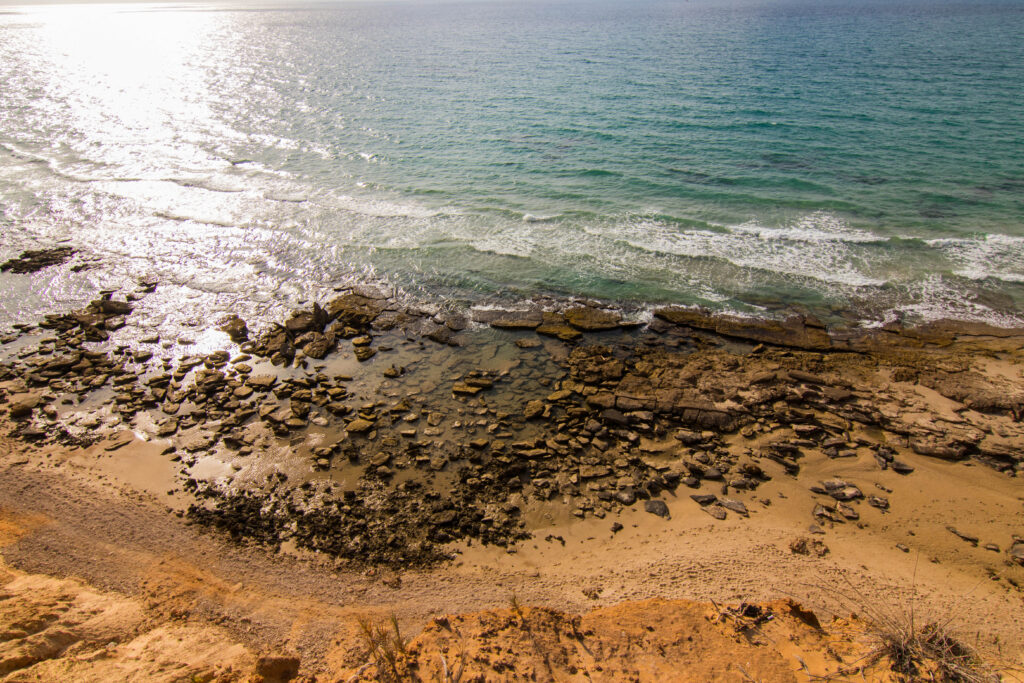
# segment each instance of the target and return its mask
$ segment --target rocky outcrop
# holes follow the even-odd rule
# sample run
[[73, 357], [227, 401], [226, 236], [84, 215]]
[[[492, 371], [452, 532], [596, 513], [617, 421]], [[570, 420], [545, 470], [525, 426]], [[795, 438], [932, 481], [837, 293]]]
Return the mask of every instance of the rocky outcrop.
[[0, 272], [10, 272], [18, 274], [32, 273], [47, 267], [64, 263], [75, 254], [75, 249], [71, 247], [55, 247], [57, 248], [24, 251], [17, 257], [8, 260], [0, 265]]
[[667, 307], [655, 310], [654, 315], [665, 321], [694, 329], [712, 332], [727, 337], [753, 342], [807, 350], [824, 351], [832, 348], [831, 338], [824, 328], [815, 324], [809, 324], [806, 319], [799, 317], [792, 317], [783, 321], [715, 315], [703, 311], [676, 307]]

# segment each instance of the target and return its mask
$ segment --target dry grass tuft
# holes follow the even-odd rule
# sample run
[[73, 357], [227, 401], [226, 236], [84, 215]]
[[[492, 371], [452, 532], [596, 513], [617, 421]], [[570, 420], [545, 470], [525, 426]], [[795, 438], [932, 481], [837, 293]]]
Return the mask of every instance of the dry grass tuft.
[[816, 586], [841, 604], [844, 610], [860, 617], [865, 622], [869, 648], [868, 654], [839, 674], [847, 674], [879, 666], [887, 666], [899, 680], [907, 682], [928, 681], [938, 683], [998, 683], [1002, 678], [980, 658], [977, 652], [954, 635], [955, 615], [943, 620], [921, 620], [916, 613], [913, 596], [908, 605], [882, 604], [869, 598], [844, 576], [845, 590]]
[[407, 655], [407, 640], [402, 636], [396, 616], [392, 614], [386, 624], [375, 624], [368, 619], [360, 619], [358, 623], [361, 637], [368, 651], [368, 656], [376, 666], [378, 675], [382, 681], [389, 683], [403, 680], [402, 668]]

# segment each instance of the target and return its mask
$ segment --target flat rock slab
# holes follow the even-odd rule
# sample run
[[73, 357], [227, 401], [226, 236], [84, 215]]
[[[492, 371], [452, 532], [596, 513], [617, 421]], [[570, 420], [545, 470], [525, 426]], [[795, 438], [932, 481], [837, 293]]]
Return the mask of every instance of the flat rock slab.
[[720, 498], [717, 504], [728, 510], [735, 512], [744, 516], [748, 516], [748, 511], [744, 503], [737, 500], [726, 498]]
[[714, 315], [704, 311], [674, 307], [666, 307], [654, 311], [654, 315], [661, 319], [675, 324], [716, 333], [720, 335], [749, 341], [809, 350], [829, 350], [832, 346], [832, 341], [827, 332], [819, 327], [807, 324], [804, 320], [797, 318], [782, 321]]
[[121, 448], [131, 443], [136, 438], [134, 433], [129, 430], [122, 430], [107, 438], [103, 445], [105, 451], [113, 451]]
[[701, 508], [706, 512], [713, 517], [718, 520], [725, 520], [727, 516], [727, 513], [725, 509], [719, 505], [710, 505]]
[[570, 325], [559, 323], [546, 323], [536, 328], [536, 333], [544, 335], [554, 337], [562, 341], [573, 341], [581, 337], [582, 333]]
[[202, 432], [189, 437], [183, 444], [184, 449], [190, 452], [205, 450], [211, 447], [216, 441], [216, 437], [209, 433]]
[[584, 331], [593, 331], [610, 330], [619, 327], [621, 315], [617, 313], [589, 307], [579, 307], [566, 310], [564, 314], [566, 320], [571, 326]]

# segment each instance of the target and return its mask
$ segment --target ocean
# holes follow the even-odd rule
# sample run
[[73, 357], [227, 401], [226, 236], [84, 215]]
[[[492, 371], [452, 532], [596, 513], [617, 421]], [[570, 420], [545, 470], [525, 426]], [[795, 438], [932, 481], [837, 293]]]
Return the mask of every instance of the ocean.
[[79, 261], [28, 275], [0, 274], [0, 326], [85, 303], [99, 292], [149, 278], [161, 284], [145, 304], [155, 326], [202, 328], [227, 311], [262, 322], [354, 282], [377, 281], [415, 298], [475, 306], [546, 296], [627, 302], [638, 307], [672, 303], [759, 316], [806, 310], [829, 322], [956, 319], [1012, 326], [1024, 319], [1024, 2], [739, 0], [494, 2], [344, 2], [314, 5], [86, 4], [0, 8], [0, 261], [30, 248], [69, 244], [80, 249]]

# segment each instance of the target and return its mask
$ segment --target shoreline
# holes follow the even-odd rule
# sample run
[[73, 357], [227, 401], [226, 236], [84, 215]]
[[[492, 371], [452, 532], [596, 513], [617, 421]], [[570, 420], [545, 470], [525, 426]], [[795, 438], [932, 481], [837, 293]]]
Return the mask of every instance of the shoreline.
[[[365, 292], [417, 317], [443, 325], [445, 318], [463, 319], [472, 327], [487, 326], [497, 312], [558, 313], [581, 306], [621, 312], [623, 320], [642, 327], [648, 325], [660, 310], [678, 309], [709, 318], [735, 318], [742, 321], [779, 321], [806, 319], [812, 327], [826, 327], [838, 338], [858, 337], [875, 330], [942, 330], [1002, 334], [1024, 330], [1024, 319], [1018, 319], [1019, 310], [992, 308], [986, 316], [945, 317], [941, 314], [911, 315], [871, 305], [838, 307], [824, 302], [819, 306], [768, 299], [722, 308], [658, 299], [608, 299], [551, 290], [519, 290], [489, 292], [397, 283], [386, 277], [369, 280], [356, 273], [343, 274], [337, 284], [319, 285], [309, 282], [310, 288], [298, 293], [292, 289], [279, 298], [257, 290], [250, 299], [235, 293], [189, 288], [177, 282], [165, 282], [134, 259], [130, 274], [108, 267], [108, 258], [96, 254], [86, 247], [75, 247], [67, 239], [56, 242], [54, 247], [25, 251], [0, 265], [5, 271], [17, 276], [52, 268], [64, 278], [96, 270], [101, 274], [67, 289], [63, 294], [83, 307], [91, 300], [117, 291], [130, 292], [138, 282], [161, 284], [155, 295], [138, 301], [138, 334], [131, 334], [132, 325], [110, 338], [171, 357], [224, 344], [223, 338], [209, 338], [211, 312], [216, 320], [235, 314], [247, 320], [253, 332], [267, 330], [295, 311], [319, 300], [322, 304], [345, 292]], [[31, 296], [32, 321], [9, 322], [7, 332], [0, 330], [0, 338], [6, 338], [50, 314], [57, 303], [47, 305]], [[148, 344], [145, 339], [160, 336], [162, 344]]]
[[[521, 599], [570, 611], [646, 598], [777, 600], [781, 591], [805, 600], [820, 563], [834, 580], [850, 571], [864, 581], [914, 581], [920, 560], [935, 566], [921, 580], [932, 604], [949, 605], [984, 580], [966, 627], [989, 638], [1024, 640], [1020, 619], [985, 625], [981, 614], [1005, 611], [1019, 597], [1024, 576], [1024, 528], [1020, 527], [1019, 473], [1024, 471], [1024, 332], [969, 324], [836, 330], [808, 317], [777, 321], [704, 315], [691, 309], [664, 307], [648, 323], [631, 322], [615, 309], [576, 305], [563, 311], [489, 310], [472, 320], [457, 311], [412, 309], [367, 287], [300, 310], [256, 336], [241, 317], [218, 320], [203, 354], [176, 353], [194, 346], [122, 346], [117, 334], [133, 326], [133, 312], [159, 284], [148, 281], [135, 291], [96, 300], [86, 310], [48, 316], [43, 334], [28, 330], [5, 342], [0, 370], [0, 406], [16, 465], [117, 483], [167, 509], [167, 520], [260, 553], [346, 576], [366, 574], [389, 586], [462, 576], [487, 581], [494, 566], [522, 591]], [[746, 575], [674, 571], [670, 561], [742, 568]], [[759, 568], [751, 554], [765, 554], [806, 582], [801, 587], [775, 569]], [[507, 602], [506, 588], [464, 603], [468, 611]], [[1000, 656], [1017, 663], [1023, 652], [1003, 648]], [[875, 558], [865, 563], [860, 549], [869, 547]]]
[[[1024, 470], [1015, 445], [1023, 435], [1024, 385], [1012, 374], [1024, 340], [1024, 331], [963, 324], [905, 328], [892, 325], [872, 330], [831, 330], [815, 319], [797, 315], [781, 321], [713, 315], [678, 307], [658, 308], [649, 324], [624, 318], [620, 311], [581, 304], [556, 312], [536, 307], [477, 311], [472, 320], [458, 312], [430, 312], [406, 307], [373, 288], [359, 288], [294, 313], [255, 337], [238, 315], [217, 321], [231, 342], [208, 354], [170, 359], [121, 344], [104, 354], [111, 332], [126, 328], [136, 303], [158, 287], [150, 281], [122, 302], [109, 293], [82, 311], [48, 316], [39, 326], [57, 333], [4, 362], [2, 387], [25, 440], [47, 443], [56, 433], [72, 446], [96, 442], [94, 409], [110, 408], [102, 426], [130, 428], [107, 436], [106, 450], [116, 450], [135, 429], [167, 442], [166, 454], [190, 467], [218, 450], [221, 460], [206, 467], [207, 476], [186, 476], [184, 490], [214, 504], [192, 504], [187, 513], [199, 522], [274, 545], [287, 538], [285, 530], [266, 526], [268, 506], [284, 527], [306, 517], [273, 453], [302, 444], [313, 472], [299, 476], [304, 498], [318, 497], [318, 514], [330, 514], [299, 534], [307, 548], [353, 559], [367, 549], [337, 548], [323, 533], [327, 526], [373, 514], [371, 509], [351, 512], [381, 493], [414, 507], [431, 501], [437, 546], [468, 537], [506, 545], [529, 537], [517, 531], [527, 502], [557, 499], [582, 501], [574, 516], [602, 515], [638, 502], [664, 517], [659, 493], [720, 486], [722, 494], [752, 492], [771, 478], [760, 465], [767, 460], [796, 476], [804, 450], [817, 449], [832, 459], [872, 456], [882, 470], [914, 471], [896, 456], [905, 452], [957, 461], [975, 459], [1012, 476]], [[953, 419], [936, 411], [927, 425], [908, 424], [899, 417], [900, 398], [881, 402], [859, 390], [849, 372], [866, 381], [920, 385], [952, 405]], [[835, 499], [835, 511], [814, 513], [831, 522], [857, 518], [845, 501], [883, 502], [858, 490], [844, 497], [838, 484], [818, 491]], [[693, 499], [717, 517], [749, 514], [743, 502], [702, 492]], [[504, 507], [486, 523], [460, 519], [454, 508]], [[1001, 378], [978, 365], [971, 353], [1004, 354]], [[233, 456], [263, 461], [256, 467], [225, 469]], [[423, 520], [404, 530], [410, 547]], [[422, 561], [442, 560], [441, 550], [427, 552]]]

